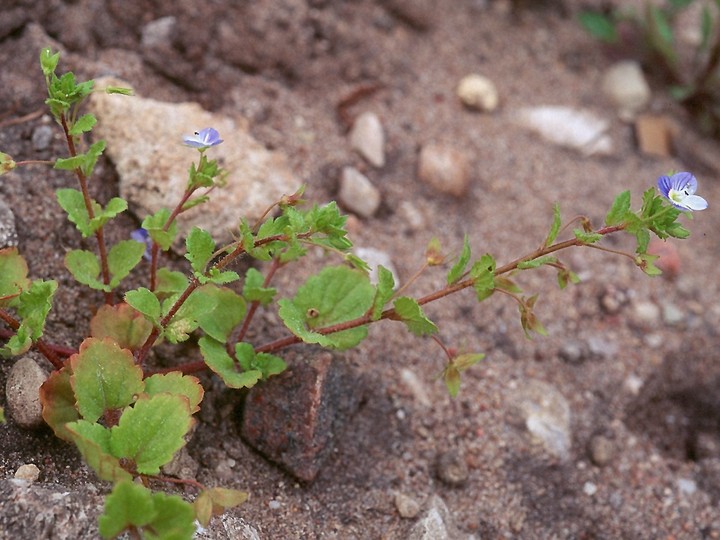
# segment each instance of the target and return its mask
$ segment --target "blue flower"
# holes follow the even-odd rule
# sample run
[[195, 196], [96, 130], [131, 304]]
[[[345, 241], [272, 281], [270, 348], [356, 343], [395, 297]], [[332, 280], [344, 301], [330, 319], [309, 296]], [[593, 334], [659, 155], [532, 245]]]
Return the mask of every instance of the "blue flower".
[[672, 203], [674, 207], [680, 210], [686, 211], [705, 210], [708, 206], [707, 201], [702, 197], [695, 195], [698, 185], [697, 179], [690, 172], [679, 172], [670, 177], [666, 176], [659, 177], [658, 182], [658, 187], [662, 194]]
[[145, 244], [146, 248], [143, 254], [143, 258], [147, 260], [151, 260], [151, 253], [153, 242], [152, 238], [149, 235], [148, 231], [143, 228], [139, 228], [131, 232], [131, 238], [136, 241]]
[[218, 131], [213, 128], [209, 127], [196, 132], [192, 135], [188, 135], [184, 136], [183, 141], [186, 146], [196, 148], [203, 150], [209, 147], [221, 144], [223, 141], [220, 137]]

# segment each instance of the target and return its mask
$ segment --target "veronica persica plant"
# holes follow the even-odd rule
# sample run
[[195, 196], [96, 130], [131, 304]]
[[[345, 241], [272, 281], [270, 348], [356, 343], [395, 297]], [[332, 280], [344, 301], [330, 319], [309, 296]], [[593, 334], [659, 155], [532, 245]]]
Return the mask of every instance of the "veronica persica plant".
[[183, 138], [184, 145], [196, 148], [202, 151], [209, 147], [215, 146], [220, 144], [224, 141], [220, 137], [219, 132], [213, 128], [209, 127], [196, 132], [192, 135], [188, 135]]
[[658, 178], [658, 187], [661, 192], [673, 205], [677, 209], [685, 211], [697, 211], [706, 209], [708, 205], [707, 201], [702, 197], [695, 195], [698, 185], [697, 179], [690, 172], [680, 172], [669, 176], [664, 175]]

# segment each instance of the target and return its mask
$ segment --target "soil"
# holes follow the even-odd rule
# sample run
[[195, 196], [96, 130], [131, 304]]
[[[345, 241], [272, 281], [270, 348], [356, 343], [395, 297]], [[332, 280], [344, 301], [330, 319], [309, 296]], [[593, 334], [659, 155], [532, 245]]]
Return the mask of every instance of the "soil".
[[[62, 66], [87, 79], [112, 74], [128, 80], [144, 96], [170, 101], [197, 101], [209, 110], [248, 117], [255, 138], [287, 155], [295, 173], [308, 183], [307, 198], [321, 203], [335, 198], [340, 168], [353, 164], [381, 190], [383, 205], [373, 218], [351, 220], [354, 243], [388, 252], [403, 282], [421, 265], [426, 244], [435, 235], [453, 252], [469, 233], [474, 254], [492, 253], [501, 264], [533, 249], [545, 238], [556, 200], [566, 217], [583, 214], [600, 224], [615, 195], [628, 188], [636, 201], [668, 169], [694, 171], [711, 209], [693, 216], [690, 240], [672, 243], [681, 262], [676, 278], [648, 278], [627, 259], [593, 250], [578, 250], [561, 256], [583, 281], [560, 292], [549, 269], [523, 274], [518, 280], [527, 292], [541, 292], [537, 312], [549, 336], [525, 339], [513, 300], [498, 294], [478, 305], [470, 292], [427, 306], [445, 344], [487, 354], [485, 361], [465, 372], [459, 397], [451, 400], [438, 376], [444, 356], [435, 343], [400, 332], [394, 323], [373, 326], [369, 339], [344, 357], [369, 384], [363, 404], [336, 439], [333, 451], [313, 484], [301, 484], [243, 444], [238, 434], [243, 394], [222, 389], [216, 380], [205, 375], [207, 409], [187, 450], [199, 465], [200, 482], [248, 490], [252, 497], [235, 512], [266, 538], [408, 538], [419, 517], [401, 518], [394, 498], [398, 492], [426, 505], [437, 494], [446, 503], [459, 538], [694, 539], [720, 537], [720, 417], [718, 343], [720, 312], [717, 271], [719, 217], [713, 208], [720, 198], [718, 145], [697, 133], [691, 119], [654, 81], [651, 111], [668, 115], [680, 126], [681, 155], [665, 158], [643, 155], [636, 147], [631, 126], [621, 121], [599, 89], [603, 72], [614, 62], [576, 23], [575, 15], [586, 2], [520, 2], [465, 0], [443, 3], [426, 0], [358, 1], [286, 0], [183, 2], [136, 0], [5, 0], [0, 15], [0, 149], [20, 160], [64, 155], [60, 136], [37, 152], [32, 135], [49, 120], [40, 114], [45, 94], [36, 56], [49, 35], [63, 51]], [[0, 195], [16, 215], [20, 251], [27, 257], [33, 278], [55, 278], [61, 284], [45, 334], [55, 343], [76, 347], [87, 331], [87, 314], [101, 298], [74, 285], [62, 264], [63, 251], [84, 245], [54, 202], [54, 189], [73, 186], [73, 178], [59, 171], [26, 166], [0, 179]], [[48, 430], [22, 431], [11, 420], [0, 428], [0, 475], [9, 479], [20, 464], [35, 463], [41, 470], [40, 482], [81, 490], [107, 489], [84, 466], [74, 449], [55, 439]], [[615, 147], [610, 156], [588, 156], [550, 144], [508, 120], [519, 107], [548, 104], [587, 108], [610, 120]], [[510, 396], [535, 380], [546, 382], [567, 400], [571, 414], [571, 451], [566, 459], [553, 456], [508, 419]], [[459, 199], [434, 191], [416, 179], [418, 148], [429, 142], [446, 143], [471, 156], [471, 188]], [[380, 116], [387, 135], [387, 165], [371, 169], [348, 145], [346, 120], [368, 109]], [[460, 78], [475, 71], [489, 77], [499, 89], [502, 105], [492, 114], [465, 110], [454, 93]], [[438, 478], [438, 457], [457, 454], [467, 467], [467, 478], [456, 486]], [[101, 160], [92, 189], [100, 201], [118, 194], [112, 162]], [[145, 25], [167, 15], [176, 19], [168, 42], [152, 47]], [[410, 291], [418, 296], [442, 285], [445, 273], [429, 271]], [[108, 231], [111, 242], [127, 237], [139, 222], [129, 213]], [[632, 251], [631, 241], [618, 238], [605, 245]], [[291, 289], [296, 284], [289, 272], [280, 276], [279, 285]], [[599, 440], [613, 449], [601, 459], [596, 455]], [[27, 538], [22, 530], [7, 530], [5, 538]], [[278, 331], [256, 332], [258, 342]], [[6, 360], [0, 374], [3, 387], [9, 364]]]

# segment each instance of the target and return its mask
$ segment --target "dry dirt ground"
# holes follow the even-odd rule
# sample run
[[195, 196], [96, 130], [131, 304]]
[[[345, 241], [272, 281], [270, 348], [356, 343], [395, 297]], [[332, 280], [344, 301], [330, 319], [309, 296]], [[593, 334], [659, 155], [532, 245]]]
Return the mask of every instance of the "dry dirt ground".
[[[478, 306], [469, 293], [428, 306], [446, 344], [487, 353], [486, 359], [465, 374], [459, 398], [450, 399], [437, 377], [444, 357], [434, 343], [407, 335], [392, 324], [371, 328], [370, 339], [344, 357], [368, 385], [365, 402], [336, 439], [334, 450], [313, 484], [302, 485], [246, 446], [237, 435], [242, 395], [222, 390], [206, 376], [208, 408], [188, 452], [200, 464], [199, 481], [249, 490], [252, 498], [235, 512], [265, 538], [407, 538], [419, 518], [401, 518], [395, 500], [397, 492], [426, 505], [437, 494], [448, 507], [458, 538], [691, 539], [720, 538], [720, 413], [718, 347], [718, 216], [720, 155], [714, 142], [702, 139], [684, 113], [655, 86], [651, 110], [671, 115], [682, 126], [680, 138], [693, 141], [683, 156], [663, 159], [640, 154], [629, 126], [618, 120], [598, 85], [611, 61], [574, 22], [579, 2], [526, 2], [514, 13], [507, 2], [475, 0], [432, 1], [218, 0], [201, 3], [141, 0], [4, 0], [0, 9], [0, 149], [20, 159], [43, 159], [63, 152], [58, 136], [41, 153], [34, 150], [32, 135], [45, 120], [37, 116], [15, 121], [40, 109], [44, 98], [37, 58], [44, 32], [64, 49], [62, 65], [89, 79], [111, 73], [130, 81], [142, 95], [168, 101], [193, 100], [214, 111], [249, 117], [255, 138], [286, 154], [314, 202], [335, 197], [339, 170], [348, 163], [362, 169], [381, 192], [383, 203], [375, 217], [353, 221], [355, 244], [389, 252], [402, 281], [409, 278], [422, 261], [424, 247], [433, 235], [455, 250], [468, 233], [474, 253], [491, 252], [502, 264], [534, 248], [544, 239], [555, 200], [567, 217], [583, 213], [599, 224], [616, 194], [629, 188], [635, 199], [669, 169], [695, 171], [710, 208], [691, 221], [692, 238], [675, 244], [682, 263], [677, 279], [648, 278], [626, 259], [586, 249], [562, 257], [584, 280], [561, 292], [549, 271], [530, 272], [520, 280], [525, 290], [541, 292], [537, 312], [549, 336], [525, 340], [511, 299], [497, 296]], [[53, 190], [72, 185], [72, 177], [29, 167], [0, 180], [0, 196], [15, 210], [20, 246], [35, 277], [57, 278], [61, 286], [47, 331], [54, 341], [76, 347], [86, 329], [86, 311], [99, 298], [73, 286], [62, 266], [62, 253], [80, 243], [54, 202]], [[551, 144], [515, 126], [508, 118], [519, 107], [548, 104], [588, 108], [610, 120], [615, 150], [607, 157], [589, 157]], [[12, 422], [0, 427], [0, 475], [9, 479], [21, 463], [37, 463], [41, 481], [93, 493], [106, 489], [83, 466], [73, 449], [53, 439], [49, 431], [22, 432]], [[553, 457], [508, 416], [513, 397], [533, 381], [543, 381], [569, 402], [571, 449], [567, 459]], [[449, 144], [471, 155], [471, 187], [461, 200], [440, 194], [416, 180], [418, 148], [429, 141]], [[345, 109], [352, 116], [369, 109], [380, 116], [387, 135], [387, 164], [371, 169], [350, 148], [338, 103], [368, 85], [375, 88]], [[454, 91], [461, 76], [478, 71], [496, 82], [502, 100], [498, 111], [489, 114], [473, 113], [460, 105]], [[451, 450], [467, 465], [467, 478], [457, 487], [437, 479], [437, 459]], [[143, 26], [165, 15], [177, 17], [170, 40], [157, 46], [141, 44]], [[112, 163], [103, 161], [95, 187], [98, 200], [117, 192]], [[429, 273], [412, 292], [423, 294], [442, 284], [443, 272]], [[111, 241], [127, 236], [138, 222], [126, 215], [111, 235]], [[7, 538], [29, 537], [17, 523], [1, 533]], [[633, 249], [622, 239], [606, 244], [617, 249]], [[281, 276], [279, 285], [293, 288], [290, 274]], [[598, 458], [598, 439], [611, 448]], [[7, 360], [0, 376], [4, 387]]]

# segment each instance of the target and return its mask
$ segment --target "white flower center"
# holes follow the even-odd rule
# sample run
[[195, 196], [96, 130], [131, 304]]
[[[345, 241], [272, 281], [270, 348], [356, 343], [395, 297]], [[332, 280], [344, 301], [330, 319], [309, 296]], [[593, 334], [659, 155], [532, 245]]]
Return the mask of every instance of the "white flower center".
[[678, 203], [678, 204], [683, 202], [684, 200], [688, 195], [685, 191], [678, 191], [674, 189], [670, 189], [668, 196], [673, 202]]

